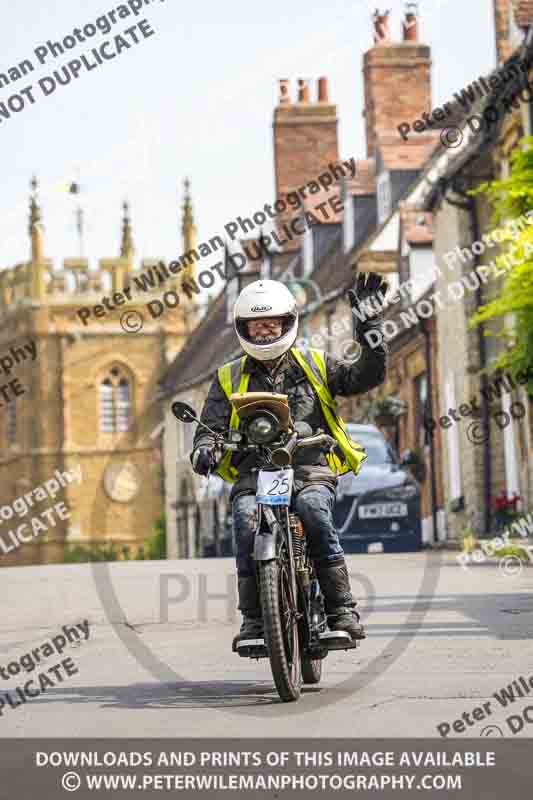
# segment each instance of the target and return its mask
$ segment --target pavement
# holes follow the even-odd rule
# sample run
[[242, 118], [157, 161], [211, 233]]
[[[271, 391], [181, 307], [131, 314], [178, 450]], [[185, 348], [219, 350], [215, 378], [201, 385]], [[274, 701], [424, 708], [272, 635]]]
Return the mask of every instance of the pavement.
[[[0, 658], [1, 737], [202, 737], [439, 737], [440, 732], [457, 739], [478, 736], [533, 736], [533, 567], [527, 565], [520, 574], [506, 575], [492, 562], [461, 568], [452, 552], [347, 556], [348, 566], [368, 637], [356, 650], [330, 653], [324, 662], [321, 684], [305, 687], [298, 703], [281, 703], [275, 690], [268, 661], [251, 661], [231, 653], [231, 641], [240, 624], [233, 559], [213, 559], [3, 568], [1, 585]], [[87, 620], [88, 640], [71, 632], [69, 643], [63, 626], [84, 626]], [[24, 702], [15, 689], [30, 681], [35, 697]], [[41, 660], [29, 659], [20, 660], [38, 647]], [[46, 652], [45, 642], [55, 642]]]

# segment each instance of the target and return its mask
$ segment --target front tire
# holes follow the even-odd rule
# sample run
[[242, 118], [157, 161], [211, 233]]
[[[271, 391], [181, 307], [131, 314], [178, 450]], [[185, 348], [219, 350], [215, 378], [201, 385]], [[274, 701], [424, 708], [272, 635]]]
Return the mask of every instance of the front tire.
[[280, 698], [285, 702], [297, 701], [301, 692], [301, 679], [300, 648], [297, 622], [295, 615], [297, 608], [291, 585], [286, 563], [274, 560], [260, 563], [260, 587], [262, 611], [263, 615], [265, 644], [268, 652], [274, 681]]

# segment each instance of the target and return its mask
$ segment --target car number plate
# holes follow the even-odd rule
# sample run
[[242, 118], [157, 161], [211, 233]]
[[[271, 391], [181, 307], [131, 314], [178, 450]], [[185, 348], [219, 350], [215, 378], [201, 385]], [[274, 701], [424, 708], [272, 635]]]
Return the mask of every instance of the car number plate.
[[256, 497], [256, 502], [268, 505], [289, 505], [292, 491], [293, 479], [293, 468], [272, 471], [266, 470], [260, 470], [258, 474]]
[[386, 503], [367, 505], [359, 507], [359, 517], [363, 519], [397, 517], [402, 517], [407, 516], [408, 510], [406, 503], [399, 503], [389, 502], [391, 503]]

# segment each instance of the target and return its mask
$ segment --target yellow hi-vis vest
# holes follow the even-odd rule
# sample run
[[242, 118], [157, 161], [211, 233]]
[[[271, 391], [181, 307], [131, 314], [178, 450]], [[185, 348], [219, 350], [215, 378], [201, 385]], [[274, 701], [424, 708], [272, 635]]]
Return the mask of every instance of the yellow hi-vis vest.
[[[358, 474], [362, 461], [366, 459], [367, 455], [363, 448], [348, 436], [344, 422], [338, 413], [336, 403], [327, 384], [327, 375], [324, 350], [310, 349], [305, 352], [311, 356], [310, 363], [306, 361], [301, 350], [293, 346], [290, 351], [305, 373], [318, 397], [323, 414], [329, 427], [330, 434], [334, 437], [343, 453], [342, 458], [332, 453], [326, 455], [328, 464], [334, 473], [343, 474], [349, 471]], [[250, 374], [243, 371], [246, 355], [219, 368], [218, 373], [219, 382], [228, 399], [233, 392], [247, 392]], [[232, 451], [226, 451], [215, 472], [227, 482], [235, 482], [238, 476], [238, 470], [231, 465]], [[229, 427], [238, 430], [240, 419], [233, 406]]]

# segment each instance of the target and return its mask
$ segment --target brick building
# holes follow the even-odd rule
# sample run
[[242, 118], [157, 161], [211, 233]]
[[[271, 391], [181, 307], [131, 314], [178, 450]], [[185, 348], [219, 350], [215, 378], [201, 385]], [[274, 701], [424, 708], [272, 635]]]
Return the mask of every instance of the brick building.
[[[248, 257], [247, 266], [226, 287], [161, 383], [166, 397], [184, 399], [200, 410], [218, 365], [241, 354], [232, 326], [232, 308], [238, 292], [249, 280], [270, 276], [303, 290], [300, 333], [313, 345], [338, 355], [337, 347], [347, 344], [346, 355], [353, 338], [353, 319], [345, 297], [359, 270], [386, 273], [394, 289], [398, 284], [398, 255], [400, 228], [399, 204], [419, 176], [439, 140], [434, 131], [404, 142], [395, 130], [400, 121], [419, 115], [422, 110], [431, 108], [429, 48], [418, 41], [417, 19], [410, 9], [405, 17], [403, 40], [394, 44], [389, 38], [387, 14], [374, 17], [375, 45], [363, 57], [367, 157], [355, 160], [355, 175], [343, 178], [324, 195], [341, 194], [343, 212], [308, 228], [301, 237], [282, 248], [263, 247], [255, 258]], [[274, 165], [277, 198], [284, 197], [313, 179], [338, 159], [336, 107], [329, 102], [327, 79], [319, 79], [315, 101], [311, 99], [309, 87], [300, 79], [298, 97], [292, 100], [289, 80], [280, 81], [280, 101], [274, 112]], [[169, 526], [169, 555], [181, 557], [204, 553], [202, 541], [210, 538], [214, 518], [219, 526], [224, 496], [207, 498], [204, 480], [191, 472], [189, 458], [192, 428], [176, 424], [169, 413], [165, 430], [165, 464]], [[415, 400], [415, 389], [425, 371], [425, 338], [419, 330], [393, 358], [387, 391], [392, 391], [406, 371], [403, 387], [411, 408]], [[414, 448], [420, 439], [416, 414], [402, 425], [401, 445]], [[358, 421], [361, 406], [356, 398], [339, 398], [339, 408], [347, 420]], [[430, 481], [423, 481], [424, 515], [431, 516], [432, 508]], [[324, 198], [319, 194], [302, 199], [299, 214], [313, 209]], [[442, 502], [442, 488], [438, 485], [435, 503]], [[277, 221], [278, 228], [287, 219], [281, 213]], [[208, 352], [202, 344], [208, 340], [213, 343]], [[433, 385], [435, 408], [438, 384]], [[242, 243], [246, 254], [251, 255], [247, 243]]]
[[[464, 419], [439, 431], [443, 444], [443, 473], [449, 538], [458, 539], [468, 525], [480, 536], [494, 529], [494, 498], [503, 492], [510, 496], [517, 492], [522, 498], [522, 510], [530, 508], [533, 500], [532, 424], [533, 418], [531, 401], [523, 388], [490, 401], [485, 396], [494, 362], [504, 345], [500, 337], [484, 335], [501, 327], [492, 323], [476, 328], [469, 327], [469, 320], [478, 308], [500, 293], [502, 277], [485, 282], [475, 280], [471, 270], [490, 264], [499, 253], [498, 245], [490, 249], [478, 244], [494, 227], [491, 221], [492, 210], [484, 194], [472, 198], [468, 193], [485, 181], [495, 180], [508, 175], [510, 157], [523, 136], [533, 132], [532, 103], [521, 103], [509, 113], [508, 100], [524, 85], [517, 64], [533, 58], [533, 3], [494, 0], [498, 75], [504, 71], [508, 78], [487, 96], [478, 100], [468, 113], [481, 115], [490, 106], [499, 109], [498, 125], [487, 126], [476, 136], [463, 122], [463, 142], [459, 148], [446, 151], [442, 147], [426, 170], [427, 187], [418, 198], [421, 208], [433, 216], [435, 261], [441, 268], [434, 287], [444, 297], [460, 282], [469, 289], [455, 301], [447, 303], [435, 314], [439, 347], [436, 367], [440, 378], [441, 414], [477, 399], [480, 409], [475, 419]], [[512, 419], [503, 432], [494, 421], [494, 413], [507, 410], [515, 399], [523, 401], [527, 415], [521, 420]], [[475, 438], [472, 426], [481, 424], [491, 435]]]
[[[360, 270], [385, 273], [391, 287], [385, 310], [386, 337], [390, 351], [386, 384], [370, 393], [372, 401], [394, 395], [404, 401], [406, 412], [397, 419], [397, 428], [389, 432], [400, 450], [416, 450], [421, 461], [423, 536], [426, 542], [458, 539], [469, 522], [480, 533], [492, 528], [491, 498], [503, 490], [521, 492], [526, 508], [531, 502], [531, 403], [520, 390], [529, 410], [527, 418], [501, 432], [492, 427], [489, 441], [477, 444], [469, 440], [465, 425], [435, 426], [431, 434], [425, 430], [424, 419], [438, 420], [447, 409], [478, 395], [487, 379], [482, 376], [502, 347], [468, 326], [471, 315], [499, 286], [476, 292], [466, 264], [452, 274], [445, 258], [452, 248], [468, 246], [490, 229], [490, 209], [484, 199], [468, 199], [467, 190], [507, 173], [509, 157], [523, 133], [531, 132], [531, 104], [524, 103], [516, 113], [504, 114], [488, 135], [475, 136], [465, 123], [468, 113], [478, 113], [516, 91], [512, 64], [531, 50], [532, 3], [496, 0], [494, 7], [498, 60], [511, 77], [488, 97], [478, 98], [469, 112], [453, 100], [444, 117], [434, 121], [431, 130], [416, 131], [406, 140], [398, 134], [398, 125], [432, 110], [429, 47], [419, 41], [418, 18], [409, 2], [401, 42], [390, 41], [387, 13], [374, 15], [374, 45], [363, 57], [367, 155], [357, 160], [355, 176], [341, 180], [342, 214], [311, 228], [284, 248], [263, 247], [228, 285], [162, 382], [166, 396], [183, 398], [200, 409], [217, 367], [240, 353], [231, 322], [232, 305], [242, 285], [261, 276], [273, 276], [303, 291], [300, 334], [310, 345], [348, 356], [354, 323], [344, 296]], [[326, 80], [321, 79], [316, 102], [311, 101], [305, 82], [300, 81], [297, 102], [291, 100], [288, 80], [280, 81], [280, 102], [274, 114], [274, 163], [278, 196], [295, 190], [326, 167], [326, 162], [338, 153], [335, 130], [336, 108], [329, 103]], [[203, 502], [205, 481], [191, 473], [189, 458], [192, 430], [168, 420], [165, 441], [171, 556], [202, 554], [202, 536], [209, 540], [211, 523], [216, 516], [220, 527], [220, 509], [214, 496]], [[340, 399], [340, 409], [346, 419], [360, 421], [367, 405], [367, 398]], [[463, 145], [448, 150], [441, 139], [442, 128], [462, 127]], [[463, 296], [453, 298], [453, 282], [465, 280]], [[316, 199], [308, 197], [301, 203], [300, 214], [312, 207]], [[208, 338], [215, 343], [209, 354], [201, 344]], [[453, 302], [442, 303], [439, 298], [451, 294]]]

